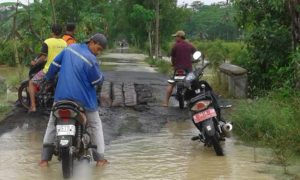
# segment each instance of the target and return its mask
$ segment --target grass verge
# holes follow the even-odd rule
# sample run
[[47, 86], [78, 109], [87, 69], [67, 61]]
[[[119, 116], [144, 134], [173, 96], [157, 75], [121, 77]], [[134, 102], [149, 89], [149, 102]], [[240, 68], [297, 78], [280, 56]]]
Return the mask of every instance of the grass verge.
[[146, 58], [146, 63], [147, 63], [152, 67], [156, 67], [156, 68], [158, 72], [163, 74], [170, 75], [173, 73], [173, 69], [171, 63], [161, 59], [158, 59]]
[[233, 120], [235, 127], [235, 133], [243, 140], [255, 146], [260, 146], [269, 148], [272, 150], [274, 163], [282, 166], [284, 171], [283, 171], [285, 175], [291, 174], [288, 168], [295, 156], [300, 157], [300, 133], [299, 129], [300, 125], [300, 93], [283, 87], [282, 89], [274, 91], [268, 94], [268, 96], [254, 100], [243, 101], [233, 110], [231, 119]]

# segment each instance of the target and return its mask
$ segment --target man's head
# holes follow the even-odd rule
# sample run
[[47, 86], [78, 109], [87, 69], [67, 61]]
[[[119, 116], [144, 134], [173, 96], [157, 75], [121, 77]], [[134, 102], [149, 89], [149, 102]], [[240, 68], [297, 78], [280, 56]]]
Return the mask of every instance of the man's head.
[[53, 35], [58, 36], [60, 36], [62, 32], [62, 27], [58, 24], [53, 24], [51, 27], [51, 28]]
[[179, 39], [184, 40], [185, 38], [185, 32], [181, 30], [178, 31], [174, 34], [171, 36], [176, 37], [176, 40], [181, 40]]
[[107, 45], [107, 41], [106, 37], [103, 34], [99, 33], [94, 34], [96, 35], [91, 36], [89, 40], [87, 41], [89, 48], [94, 55], [99, 55], [103, 49], [105, 49]]
[[69, 32], [74, 32], [76, 27], [74, 23], [67, 23], [66, 27], [66, 31]]

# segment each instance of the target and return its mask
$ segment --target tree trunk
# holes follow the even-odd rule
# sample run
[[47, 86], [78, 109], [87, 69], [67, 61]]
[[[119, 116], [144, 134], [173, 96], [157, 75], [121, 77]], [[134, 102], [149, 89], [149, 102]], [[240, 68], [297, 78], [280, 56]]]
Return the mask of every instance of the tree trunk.
[[54, 0], [49, 0], [51, 1], [52, 13], [52, 19], [54, 24], [56, 24], [56, 17], [55, 8], [55, 4]]
[[15, 62], [19, 70], [18, 77], [20, 80], [22, 77], [22, 70], [20, 61], [18, 52], [17, 43], [17, 32], [16, 28], [17, 30], [16, 24], [17, 16], [18, 12], [19, 0], [17, 0], [16, 6], [15, 13], [13, 20], [13, 30], [12, 28], [13, 38], [14, 51], [15, 57]]
[[[289, 0], [288, 3], [289, 12], [292, 19], [291, 18], [292, 36], [292, 45], [295, 51], [298, 46], [300, 42], [300, 14], [298, 10], [300, 6], [300, 0]], [[294, 62], [296, 63], [295, 66], [297, 71], [296, 74], [296, 88], [299, 89], [300, 89], [300, 64], [299, 60]]]
[[159, 5], [160, 1], [158, 0], [156, 0], [156, 21], [155, 36], [155, 41], [156, 39], [155, 46], [155, 59], [158, 59], [159, 55]]
[[148, 34], [149, 48], [149, 57], [152, 58], [153, 58], [152, 45], [151, 30], [151, 25], [148, 25]]

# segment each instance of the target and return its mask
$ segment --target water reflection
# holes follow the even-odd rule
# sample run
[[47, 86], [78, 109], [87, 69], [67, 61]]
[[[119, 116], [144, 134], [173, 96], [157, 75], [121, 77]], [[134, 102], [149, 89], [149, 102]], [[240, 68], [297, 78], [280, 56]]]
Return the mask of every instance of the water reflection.
[[[271, 175], [257, 173], [260, 168], [260, 163], [253, 163], [252, 149], [244, 146], [235, 145], [233, 140], [228, 140], [224, 145], [226, 156], [222, 157], [216, 156], [212, 148], [207, 148], [202, 145], [189, 139], [198, 132], [190, 121], [180, 122], [174, 122], [170, 121], [159, 133], [153, 134], [146, 134], [140, 133], [123, 136], [114, 141], [108, 146], [106, 155], [110, 162], [109, 166], [102, 168], [98, 168], [91, 164], [84, 164], [76, 163], [76, 170], [75, 179], [96, 179], [113, 180], [120, 179], [124, 180], [157, 179], [171, 180], [178, 179], [182, 180], [217, 179], [273, 179]], [[29, 179], [62, 179], [61, 164], [54, 158], [49, 168], [42, 169], [37, 166], [40, 156], [40, 151], [43, 132], [37, 132], [28, 128], [27, 126], [19, 127], [8, 133], [3, 134], [0, 138], [0, 179], [14, 179], [18, 180]]]

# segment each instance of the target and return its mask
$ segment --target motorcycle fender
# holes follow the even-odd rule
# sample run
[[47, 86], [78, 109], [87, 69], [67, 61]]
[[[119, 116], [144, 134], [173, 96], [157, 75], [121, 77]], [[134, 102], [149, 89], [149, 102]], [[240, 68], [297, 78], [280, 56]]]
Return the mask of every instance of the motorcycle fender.
[[29, 82], [29, 80], [24, 80], [21, 82], [21, 86], [24, 84], [28, 84]]
[[72, 145], [72, 140], [73, 136], [58, 136], [57, 138], [58, 142], [58, 146], [62, 148], [65, 147], [73, 146]]
[[214, 126], [213, 119], [211, 118], [207, 120], [205, 120], [202, 124], [203, 132], [204, 132], [209, 136], [214, 136], [216, 132], [214, 131], [216, 131]]

